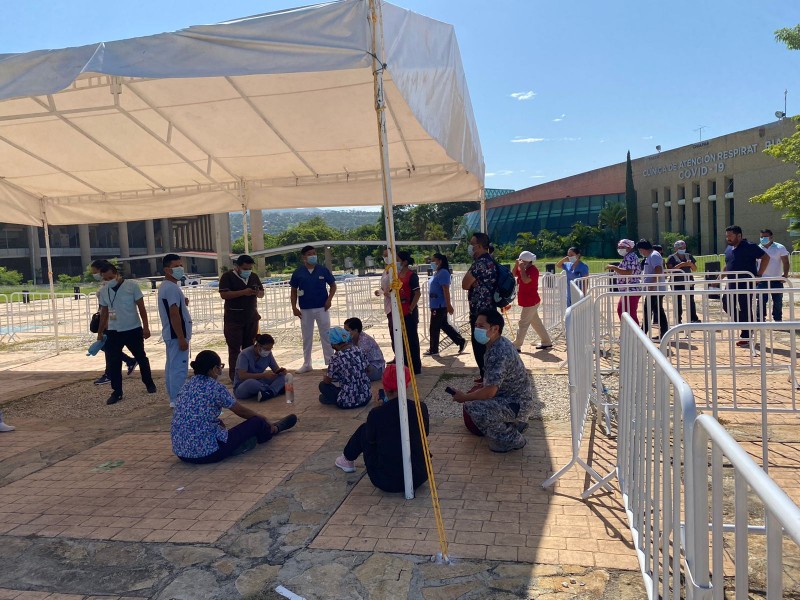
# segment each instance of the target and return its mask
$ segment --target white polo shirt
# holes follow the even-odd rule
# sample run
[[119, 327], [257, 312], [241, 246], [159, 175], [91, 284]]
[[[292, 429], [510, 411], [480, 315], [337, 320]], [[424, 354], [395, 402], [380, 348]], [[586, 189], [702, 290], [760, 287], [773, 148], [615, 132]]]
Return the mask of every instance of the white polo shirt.
[[781, 278], [783, 275], [783, 264], [782, 257], [788, 257], [790, 252], [781, 244], [773, 241], [771, 245], [767, 247], [760, 245], [761, 248], [769, 255], [770, 259], [766, 269], [763, 275], [766, 278]]

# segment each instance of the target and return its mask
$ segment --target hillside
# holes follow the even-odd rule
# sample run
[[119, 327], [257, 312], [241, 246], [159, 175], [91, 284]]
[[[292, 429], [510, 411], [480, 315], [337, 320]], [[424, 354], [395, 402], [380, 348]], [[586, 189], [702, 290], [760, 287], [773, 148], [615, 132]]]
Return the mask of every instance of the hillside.
[[[262, 211], [265, 233], [275, 234], [280, 233], [292, 226], [309, 220], [318, 216], [323, 218], [327, 224], [334, 228], [342, 230], [352, 229], [363, 225], [376, 223], [380, 217], [380, 212], [360, 210], [337, 210], [312, 208], [310, 209], [289, 209], [267, 210]], [[231, 235], [232, 240], [240, 238], [243, 230], [241, 213], [230, 213]]]

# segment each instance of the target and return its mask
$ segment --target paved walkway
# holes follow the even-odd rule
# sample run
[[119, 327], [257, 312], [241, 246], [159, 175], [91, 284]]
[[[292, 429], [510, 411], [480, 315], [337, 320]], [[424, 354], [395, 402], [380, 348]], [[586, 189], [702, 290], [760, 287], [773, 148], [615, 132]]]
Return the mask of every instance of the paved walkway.
[[[187, 465], [172, 457], [169, 445], [170, 412], [163, 392], [150, 397], [134, 377], [125, 380], [125, 401], [109, 408], [102, 403], [109, 390], [92, 386], [99, 362], [76, 351], [14, 367], [0, 355], [0, 402], [18, 431], [0, 436], [0, 599], [158, 598], [163, 599], [280, 598], [273, 590], [279, 583], [306, 598], [641, 598], [644, 594], [618, 493], [600, 493], [585, 502], [578, 498], [589, 482], [575, 469], [549, 490], [539, 484], [570, 458], [569, 422], [532, 420], [525, 450], [503, 456], [490, 453], [485, 440], [467, 434], [458, 418], [433, 417], [430, 443], [452, 564], [443, 566], [429, 560], [440, 549], [427, 484], [410, 500], [373, 489], [359, 460], [357, 473], [344, 474], [332, 462], [370, 408], [345, 412], [317, 402], [316, 386], [322, 371], [296, 376], [296, 402], [289, 407], [282, 399], [250, 406], [270, 419], [297, 412], [299, 426], [250, 452], [212, 467]], [[450, 348], [441, 357], [427, 358], [419, 386], [422, 397], [428, 399], [441, 378], [474, 373], [471, 355], [455, 356]], [[531, 353], [522, 355], [535, 372], [556, 372], [564, 354], [563, 340], [546, 362]], [[587, 437], [596, 448], [596, 468], [604, 473], [612, 468], [607, 438], [593, 429]], [[298, 348], [276, 348], [276, 360], [292, 369], [302, 360]], [[148, 348], [153, 365], [160, 365], [164, 355], [155, 344]], [[226, 411], [225, 421], [232, 425], [239, 419]], [[156, 383], [163, 388], [163, 373], [156, 372]], [[221, 345], [209, 336], [205, 347]]]

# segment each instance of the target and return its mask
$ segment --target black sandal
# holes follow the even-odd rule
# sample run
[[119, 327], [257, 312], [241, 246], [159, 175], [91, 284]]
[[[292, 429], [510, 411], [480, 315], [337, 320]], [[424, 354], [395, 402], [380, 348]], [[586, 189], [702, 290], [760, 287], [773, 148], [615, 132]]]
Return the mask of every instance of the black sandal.
[[294, 427], [297, 422], [297, 417], [295, 414], [291, 414], [276, 422], [275, 425], [277, 429], [277, 433], [280, 433], [293, 427]]

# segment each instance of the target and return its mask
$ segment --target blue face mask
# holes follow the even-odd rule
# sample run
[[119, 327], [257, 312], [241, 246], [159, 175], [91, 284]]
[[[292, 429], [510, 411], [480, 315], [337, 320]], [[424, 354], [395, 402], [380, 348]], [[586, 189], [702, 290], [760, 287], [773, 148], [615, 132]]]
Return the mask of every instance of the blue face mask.
[[184, 267], [173, 267], [172, 270], [172, 275], [176, 280], [180, 280], [184, 278], [185, 274], [185, 272]]
[[318, 257], [316, 255], [312, 255], [306, 257], [307, 262], [312, 265], [316, 265], [318, 261]]
[[488, 332], [481, 328], [475, 328], [473, 335], [476, 341], [484, 346], [489, 340]]
[[252, 270], [241, 270], [240, 273], [241, 278], [246, 282], [249, 278], [252, 272]]
[[94, 280], [97, 281], [101, 281], [102, 279], [102, 277], [100, 273], [94, 273], [93, 276]]
[[760, 238], [760, 242], [762, 245], [766, 245], [770, 243], [770, 238], [768, 237], [762, 237]]
[[436, 271], [438, 269], [438, 265], [434, 262], [431, 262], [430, 265], [430, 267], [432, 271]]

